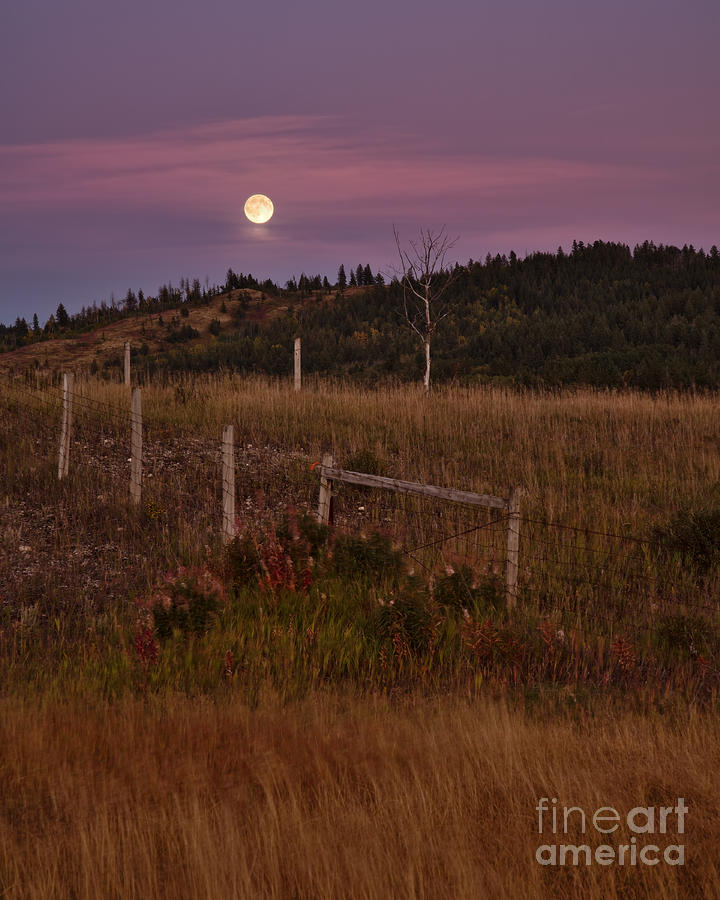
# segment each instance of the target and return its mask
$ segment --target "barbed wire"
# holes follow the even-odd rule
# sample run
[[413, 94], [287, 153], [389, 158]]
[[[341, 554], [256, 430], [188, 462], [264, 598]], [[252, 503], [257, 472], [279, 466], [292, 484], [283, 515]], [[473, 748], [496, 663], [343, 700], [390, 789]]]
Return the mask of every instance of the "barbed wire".
[[[650, 586], [641, 568], [653, 564], [651, 557], [621, 550], [626, 543], [649, 548], [662, 546], [661, 542], [629, 534], [620, 534], [521, 515], [522, 533], [520, 568], [529, 571], [528, 583], [563, 584], [567, 590], [581, 590], [611, 596], [640, 587], [646, 592]], [[402, 517], [408, 519], [399, 530], [405, 532], [406, 545], [401, 552], [419, 565], [430, 570], [417, 555], [425, 551], [438, 549], [444, 559], [448, 548], [454, 543], [453, 555], [501, 554], [503, 548], [501, 538], [489, 542], [477, 539], [479, 534], [497, 529], [498, 535], [510, 517], [496, 515], [488, 521], [461, 528], [462, 515], [455, 510], [449, 512], [431, 508], [432, 500], [403, 497], [399, 503], [398, 498], [385, 495], [387, 499], [374, 505], [370, 519], [398, 529]], [[60, 429], [60, 420], [50, 425], [46, 420], [62, 409], [63, 391], [59, 385], [34, 389], [15, 381], [6, 392], [0, 392], [0, 404], [16, 417], [32, 424], [35, 431], [56, 443]], [[187, 477], [153, 445], [150, 433], [154, 427], [144, 415], [142, 465], [146, 475], [152, 474], [157, 484], [164, 480], [164, 465], [174, 466], [165, 479], [172, 482], [178, 505], [210, 515], [221, 491], [218, 481], [202, 488], [185, 489]], [[317, 485], [317, 474], [303, 477], [294, 469], [302, 454], [280, 450], [277, 467], [268, 473], [242, 471], [235, 484], [245, 491], [279, 492], [283, 489], [301, 490], [304, 498], [309, 500]], [[73, 428], [75, 435], [85, 427], [113, 424], [130, 431], [130, 409], [89, 397], [76, 390], [73, 397]], [[190, 472], [199, 471], [208, 458], [220, 465], [221, 440], [195, 436], [195, 450], [202, 453], [204, 462], [184, 467]], [[665, 605], [718, 613], [718, 605], [681, 596], [663, 601]], [[363, 495], [357, 488], [345, 489], [349, 502]], [[589, 543], [593, 538], [616, 542], [616, 548]], [[123, 461], [116, 471], [127, 477], [127, 463]], [[234, 447], [235, 460], [242, 459], [243, 448]], [[557, 541], [537, 530], [543, 528], [556, 535]], [[357, 521], [357, 515], [345, 513], [347, 522]], [[342, 494], [336, 490], [333, 498], [338, 502]], [[196, 458], [185, 451], [185, 461]], [[576, 540], [565, 540], [565, 535], [574, 535]], [[416, 531], [421, 540], [410, 540]], [[538, 552], [539, 547], [549, 548], [546, 553]], [[122, 447], [123, 459], [130, 450]], [[693, 586], [689, 582], [683, 589], [690, 591]]]

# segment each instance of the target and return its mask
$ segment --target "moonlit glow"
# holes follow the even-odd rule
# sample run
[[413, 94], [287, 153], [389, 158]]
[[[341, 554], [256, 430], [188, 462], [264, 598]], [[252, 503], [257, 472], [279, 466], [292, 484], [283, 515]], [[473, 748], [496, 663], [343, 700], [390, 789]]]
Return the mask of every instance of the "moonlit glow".
[[246, 216], [251, 222], [260, 224], [268, 222], [273, 215], [274, 209], [272, 201], [266, 195], [260, 194], [254, 194], [247, 199], [244, 206], [244, 211]]

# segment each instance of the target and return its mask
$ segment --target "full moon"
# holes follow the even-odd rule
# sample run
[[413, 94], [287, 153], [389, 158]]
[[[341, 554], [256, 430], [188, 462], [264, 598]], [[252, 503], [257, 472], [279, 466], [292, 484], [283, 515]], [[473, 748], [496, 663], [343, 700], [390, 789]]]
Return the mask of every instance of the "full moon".
[[272, 201], [266, 195], [260, 194], [254, 194], [247, 199], [244, 206], [244, 212], [246, 216], [251, 222], [260, 224], [268, 222], [273, 215], [274, 209]]

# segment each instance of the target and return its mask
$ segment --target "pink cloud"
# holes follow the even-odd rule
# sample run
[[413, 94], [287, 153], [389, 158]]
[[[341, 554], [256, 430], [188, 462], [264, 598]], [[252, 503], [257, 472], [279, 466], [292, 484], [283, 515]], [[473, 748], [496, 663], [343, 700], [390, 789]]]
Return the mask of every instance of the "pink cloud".
[[397, 134], [385, 139], [340, 136], [336, 122], [327, 118], [272, 117], [216, 123], [212, 125], [113, 140], [78, 140], [0, 148], [0, 203], [7, 209], [39, 210], [107, 206], [125, 209], [161, 208], [182, 213], [205, 212], [233, 217], [233, 213], [249, 194], [260, 190], [273, 197], [278, 213], [275, 223], [305, 221], [308, 216], [347, 215], [372, 212], [384, 216], [423, 216], [429, 210], [543, 190], [565, 192], [657, 178], [640, 167], [544, 158], [503, 159], [430, 152], [413, 136]]

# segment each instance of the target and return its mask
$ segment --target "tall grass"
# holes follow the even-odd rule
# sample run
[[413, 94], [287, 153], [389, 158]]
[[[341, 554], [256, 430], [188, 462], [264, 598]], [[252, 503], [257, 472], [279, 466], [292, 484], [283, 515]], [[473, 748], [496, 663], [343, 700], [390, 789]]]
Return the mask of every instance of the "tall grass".
[[[561, 715], [533, 719], [501, 702], [467, 702], [452, 698], [404, 703], [316, 694], [312, 702], [278, 709], [271, 700], [256, 713], [232, 699], [217, 704], [168, 696], [161, 703], [126, 700], [111, 707], [95, 704], [2, 701], [0, 716], [4, 789], [0, 795], [0, 889], [7, 898], [260, 897], [388, 897], [599, 898], [720, 896], [718, 791], [720, 733], [717, 721], [691, 711], [666, 718], [640, 719], [626, 711], [571, 719]], [[618, 844], [629, 835], [581, 834], [576, 827], [567, 836], [538, 835], [537, 804], [540, 797], [557, 798], [560, 805], [581, 805], [590, 815], [601, 806], [613, 806], [623, 815], [637, 805], [674, 805], [681, 795], [689, 807], [686, 834], [641, 836], [639, 843], [684, 844], [686, 865], [540, 867], [534, 857], [541, 843]]]
[[[145, 430], [143, 504], [136, 510], [128, 503], [129, 393], [125, 387], [92, 380], [79, 384], [69, 479], [57, 482], [58, 391], [2, 386], [0, 432], [0, 891], [9, 897], [289, 896], [560, 897], [718, 896], [718, 579], [711, 532], [700, 535], [697, 567], [691, 559], [698, 527], [711, 529], [720, 500], [717, 396], [576, 391], [551, 394], [445, 387], [428, 398], [409, 386], [368, 390], [318, 380], [296, 395], [285, 382], [223, 375], [144, 386]], [[329, 449], [343, 467], [506, 496], [510, 484], [522, 486], [521, 593], [512, 616], [493, 603], [498, 560], [482, 558], [471, 578], [442, 583], [443, 570], [379, 573], [378, 559], [353, 543], [316, 549], [310, 584], [297, 586], [304, 561], [290, 571], [282, 557], [299, 549], [290, 541], [278, 549], [277, 520], [288, 507], [312, 508], [318, 484], [310, 465]], [[536, 862], [538, 797], [587, 809], [690, 803], [686, 866], [542, 868]], [[221, 549], [219, 441], [223, 424], [236, 425], [239, 526], [263, 559], [253, 570]], [[566, 568], [579, 549], [560, 532], [553, 560], [532, 571], [532, 519], [580, 527], [587, 583], [569, 584]], [[151, 603], [186, 588], [180, 565], [220, 580], [216, 605], [199, 592], [208, 619]], [[383, 499], [345, 493], [345, 518], [356, 534], [372, 520], [384, 524]], [[606, 538], [591, 531], [650, 539], [635, 555], [600, 556]], [[415, 544], [433, 534], [435, 510], [420, 504], [397, 509], [413, 518]], [[369, 561], [362, 573], [352, 566], [364, 553]]]
[[[502, 494], [511, 483], [525, 490], [525, 510], [569, 522], [613, 530], [628, 522], [636, 530], [684, 505], [720, 499], [720, 455], [716, 452], [720, 429], [720, 409], [716, 395], [579, 390], [554, 393], [521, 392], [488, 387], [436, 389], [429, 398], [412, 386], [363, 389], [342, 382], [320, 381], [297, 395], [283, 381], [228, 375], [184, 380], [165, 386], [147, 385], [143, 396], [147, 420], [172, 430], [182, 427], [208, 438], [217, 434], [224, 423], [235, 423], [240, 441], [271, 444], [286, 449], [302, 449], [315, 456], [331, 448], [341, 462], [364, 450], [374, 452], [383, 473], [420, 481]], [[91, 398], [127, 405], [126, 392], [120, 386], [89, 381], [85, 389]]]

